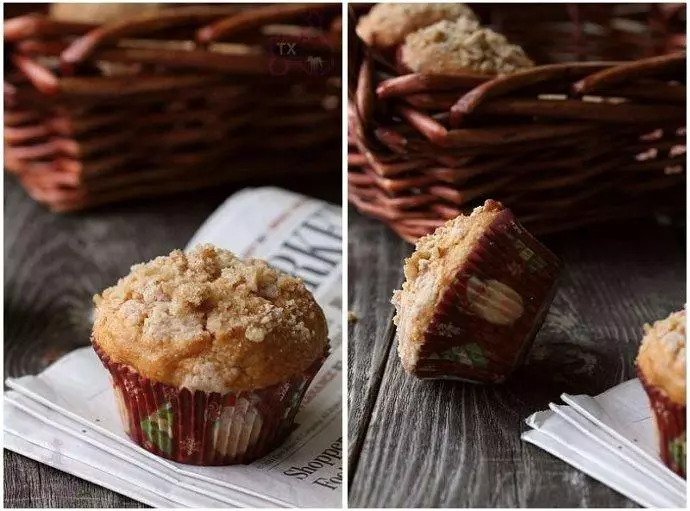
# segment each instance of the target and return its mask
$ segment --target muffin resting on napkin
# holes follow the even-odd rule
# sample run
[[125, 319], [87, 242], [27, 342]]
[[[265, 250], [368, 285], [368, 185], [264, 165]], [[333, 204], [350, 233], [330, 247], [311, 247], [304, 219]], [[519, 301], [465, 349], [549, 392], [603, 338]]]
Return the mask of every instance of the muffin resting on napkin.
[[657, 321], [651, 326], [645, 324], [645, 333], [636, 362], [639, 377], [648, 395], [653, 412], [659, 441], [660, 455], [666, 465], [681, 476], [686, 477], [686, 353], [685, 349], [686, 331], [686, 311], [682, 310], [671, 314], [667, 318]]
[[94, 348], [112, 377], [113, 386], [125, 430], [133, 440], [155, 454], [181, 462], [202, 465], [214, 465], [247, 462], [263, 455], [280, 443], [289, 433], [306, 388], [324, 361], [327, 350], [327, 325], [322, 311], [301, 281], [269, 267], [263, 260], [241, 260], [228, 251], [205, 244], [186, 254], [178, 250], [144, 264], [135, 265], [127, 276], [95, 298], [96, 310], [92, 338]]

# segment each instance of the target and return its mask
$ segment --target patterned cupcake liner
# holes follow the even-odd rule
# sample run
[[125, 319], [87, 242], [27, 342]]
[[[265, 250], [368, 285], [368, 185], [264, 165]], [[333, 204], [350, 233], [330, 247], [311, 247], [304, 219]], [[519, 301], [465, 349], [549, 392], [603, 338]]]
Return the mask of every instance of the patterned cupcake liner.
[[441, 298], [427, 328], [414, 373], [417, 377], [432, 379], [454, 379], [479, 383], [498, 383], [504, 381], [522, 362], [545, 317], [555, 294], [562, 266], [560, 260], [522, 227], [509, 210], [503, 210], [481, 238]]
[[181, 463], [196, 465], [226, 465], [248, 463], [263, 456], [281, 444], [294, 428], [294, 419], [308, 386], [325, 360], [327, 353], [317, 359], [308, 369], [284, 382], [257, 390], [230, 392], [222, 394], [173, 387], [144, 377], [130, 366], [113, 361], [97, 344], [93, 343], [95, 351], [110, 374], [117, 404], [125, 432], [136, 443], [156, 455]]
[[648, 396], [654, 416], [659, 446], [660, 456], [665, 465], [669, 467], [672, 471], [684, 478], [686, 477], [686, 406], [673, 402], [666, 393], [650, 384], [646, 379], [638, 365], [637, 370], [638, 376]]

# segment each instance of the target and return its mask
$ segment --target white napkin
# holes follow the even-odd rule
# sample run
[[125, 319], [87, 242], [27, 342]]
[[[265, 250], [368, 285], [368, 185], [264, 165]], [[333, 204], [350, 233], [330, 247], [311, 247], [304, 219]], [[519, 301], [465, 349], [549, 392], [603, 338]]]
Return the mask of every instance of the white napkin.
[[651, 411], [646, 394], [638, 379], [633, 379], [610, 389], [597, 396], [563, 394], [561, 398], [566, 405], [550, 403], [550, 410], [537, 412], [525, 420], [532, 429], [522, 434], [522, 439], [543, 449], [645, 507], [666, 508], [686, 508], [687, 482], [667, 468], [659, 458]]
[[[281, 447], [252, 464], [224, 467], [198, 467], [171, 462], [145, 451], [126, 437], [121, 426], [107, 373], [91, 348], [87, 347], [68, 354], [38, 375], [6, 380], [12, 390], [5, 393], [4, 404], [5, 447], [153, 506], [160, 507], [339, 507], [341, 503], [340, 485], [334, 483], [341, 479], [341, 460], [336, 452], [341, 446], [333, 446], [333, 439], [340, 436], [341, 421], [340, 390], [339, 357], [330, 357], [315, 379], [318, 391], [302, 409], [297, 418], [298, 427]], [[312, 474], [300, 472], [302, 467], [312, 467]]]

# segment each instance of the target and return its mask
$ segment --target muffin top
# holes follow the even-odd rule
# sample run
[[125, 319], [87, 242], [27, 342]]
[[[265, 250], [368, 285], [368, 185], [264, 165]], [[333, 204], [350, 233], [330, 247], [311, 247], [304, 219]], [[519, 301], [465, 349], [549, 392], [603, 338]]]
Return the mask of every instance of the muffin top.
[[50, 17], [57, 20], [64, 21], [92, 23], [107, 23], [130, 17], [161, 10], [166, 4], [148, 3], [51, 3], [50, 10]]
[[129, 365], [145, 377], [173, 386], [211, 392], [256, 389], [278, 383], [305, 370], [327, 349], [327, 327], [323, 312], [301, 280], [271, 268], [262, 260], [240, 260], [231, 252], [204, 244], [185, 254], [180, 249], [146, 263], [133, 266], [129, 275], [94, 298], [96, 309], [92, 340], [115, 362]]
[[490, 29], [480, 27], [476, 20], [460, 18], [453, 21], [443, 20], [408, 35], [402, 48], [401, 55], [402, 61], [411, 71], [429, 74], [452, 75], [467, 73], [468, 71], [486, 74], [506, 74], [534, 66], [521, 47], [509, 43], [504, 36]]
[[667, 318], [656, 321], [652, 326], [644, 325], [645, 332], [637, 359], [637, 365], [647, 383], [665, 392], [673, 402], [684, 405], [686, 401], [686, 353], [685, 348], [686, 332], [686, 313], [684, 309], [678, 312], [671, 313]]
[[368, 13], [359, 19], [356, 29], [357, 34], [370, 46], [386, 48], [396, 46], [402, 43], [407, 35], [417, 30], [442, 20], [452, 20], [462, 17], [477, 20], [474, 13], [466, 4], [442, 3], [424, 3], [398, 4], [378, 3]]
[[461, 215], [447, 222], [432, 233], [419, 239], [412, 255], [405, 260], [404, 269], [405, 280], [401, 289], [394, 292], [392, 302], [396, 308], [396, 314], [393, 320], [398, 329], [398, 349], [403, 365], [408, 371], [412, 371], [418, 360], [419, 349], [424, 341], [424, 334], [433, 316], [435, 306], [442, 296], [443, 292], [452, 281], [457, 271], [486, 230], [504, 208], [499, 202], [488, 200], [483, 205], [474, 209], [470, 216]]

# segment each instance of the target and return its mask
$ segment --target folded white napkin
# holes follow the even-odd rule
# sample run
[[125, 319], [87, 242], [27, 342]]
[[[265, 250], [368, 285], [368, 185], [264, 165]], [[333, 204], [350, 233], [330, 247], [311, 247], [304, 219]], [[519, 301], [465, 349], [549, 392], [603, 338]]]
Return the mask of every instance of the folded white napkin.
[[225, 467], [201, 467], [179, 464], [156, 456], [134, 444], [123, 432], [107, 374], [92, 349], [88, 347], [71, 352], [38, 375], [6, 380], [12, 390], [5, 393], [4, 408], [5, 447], [42, 462], [156, 507], [341, 507], [341, 474], [340, 443], [341, 421], [340, 390], [339, 356], [330, 357], [315, 379], [318, 391], [302, 409], [297, 418], [299, 426], [283, 445], [265, 457], [251, 464]]
[[650, 406], [646, 395], [638, 379], [633, 379], [596, 396], [562, 394], [561, 398], [566, 405], [550, 403], [550, 410], [537, 412], [525, 420], [532, 429], [522, 434], [522, 439], [545, 450], [645, 507], [666, 508], [686, 508], [687, 482], [667, 468], [659, 458]]

